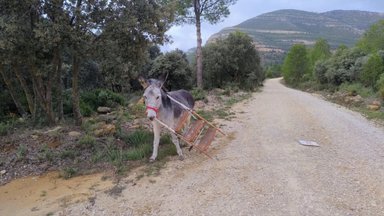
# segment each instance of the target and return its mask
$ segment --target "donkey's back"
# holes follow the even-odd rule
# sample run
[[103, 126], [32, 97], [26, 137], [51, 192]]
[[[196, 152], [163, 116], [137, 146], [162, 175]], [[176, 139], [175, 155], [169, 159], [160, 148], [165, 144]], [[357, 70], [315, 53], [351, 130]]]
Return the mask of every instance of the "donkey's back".
[[[188, 107], [188, 108], [193, 109], [195, 102], [192, 95], [187, 91], [182, 89], [183, 90], [179, 90], [168, 92], [169, 95], [176, 100], [181, 103]], [[175, 118], [178, 118], [183, 110], [183, 109], [180, 105], [175, 102], [171, 100], [171, 106], [173, 107], [174, 115]]]

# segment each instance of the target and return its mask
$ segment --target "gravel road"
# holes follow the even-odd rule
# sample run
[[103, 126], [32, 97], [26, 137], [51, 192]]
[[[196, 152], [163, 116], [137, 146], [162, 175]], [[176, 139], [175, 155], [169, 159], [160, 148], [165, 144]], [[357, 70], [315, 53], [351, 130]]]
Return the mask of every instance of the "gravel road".
[[[159, 176], [145, 176], [139, 179], [140, 170], [133, 171], [131, 175], [118, 183], [125, 188], [119, 196], [114, 197], [100, 191], [93, 201], [71, 205], [54, 214], [59, 215], [218, 215], [373, 215], [384, 215], [384, 129], [367, 120], [359, 114], [324, 100], [317, 96], [287, 88], [281, 84], [279, 79], [267, 80], [261, 93], [257, 93], [248, 101], [234, 106], [233, 110], [237, 113], [236, 118], [222, 123], [229, 136], [217, 139], [210, 153], [218, 160], [211, 160], [195, 152], [187, 153], [185, 161], [174, 160], [168, 163]], [[297, 144], [299, 139], [316, 141], [321, 147], [310, 147]]]

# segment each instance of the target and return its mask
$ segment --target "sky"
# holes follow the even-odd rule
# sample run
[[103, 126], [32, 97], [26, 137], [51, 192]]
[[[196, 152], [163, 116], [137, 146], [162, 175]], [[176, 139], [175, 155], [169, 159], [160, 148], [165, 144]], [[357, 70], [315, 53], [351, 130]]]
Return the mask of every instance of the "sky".
[[[207, 23], [202, 23], [202, 32], [203, 46], [211, 35], [218, 32], [223, 28], [236, 25], [246, 20], [264, 13], [270, 12], [281, 9], [292, 9], [303, 10], [313, 12], [324, 12], [332, 10], [357, 10], [370, 11], [384, 13], [384, 0], [238, 0], [237, 3], [229, 7], [230, 11], [230, 15], [221, 22], [214, 25]], [[181, 26], [173, 26], [167, 33], [167, 35], [171, 36], [171, 43], [166, 44], [160, 48], [164, 52], [179, 49], [186, 51], [191, 48], [196, 47], [196, 33], [195, 26], [191, 25], [185, 25]]]

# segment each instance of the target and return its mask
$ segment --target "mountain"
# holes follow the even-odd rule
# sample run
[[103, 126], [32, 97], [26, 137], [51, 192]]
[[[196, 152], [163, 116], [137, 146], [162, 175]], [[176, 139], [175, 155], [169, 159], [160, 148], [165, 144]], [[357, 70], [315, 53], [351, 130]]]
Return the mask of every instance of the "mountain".
[[384, 13], [350, 10], [337, 10], [321, 13], [310, 12], [298, 10], [286, 9], [271, 12], [260, 15], [245, 21], [235, 26], [226, 28], [208, 38], [208, 43], [225, 36], [234, 31], [241, 31], [246, 33], [253, 38], [255, 45], [261, 54], [264, 63], [277, 63], [281, 62], [284, 55], [294, 43], [302, 43], [310, 46], [315, 43], [317, 39], [322, 38], [326, 39], [332, 48], [335, 48], [342, 44], [349, 46], [353, 46], [366, 30], [374, 23], [384, 18]]

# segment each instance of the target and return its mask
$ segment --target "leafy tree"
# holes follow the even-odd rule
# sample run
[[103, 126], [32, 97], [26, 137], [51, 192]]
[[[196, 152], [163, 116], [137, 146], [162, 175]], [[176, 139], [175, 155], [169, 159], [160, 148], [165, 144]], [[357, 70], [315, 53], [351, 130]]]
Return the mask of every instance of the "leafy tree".
[[361, 39], [357, 42], [357, 46], [361, 49], [366, 52], [372, 52], [370, 53], [376, 52], [380, 50], [384, 50], [384, 20], [381, 20], [371, 26], [369, 30], [366, 31]]
[[380, 76], [380, 75], [384, 73], [384, 62], [382, 58], [376, 53], [370, 55], [367, 61], [363, 66], [363, 68], [362, 72], [360, 76], [362, 82], [367, 86], [369, 86], [375, 88], [376, 83]]
[[291, 47], [284, 61], [282, 68], [284, 79], [288, 84], [292, 85], [296, 85], [305, 79], [305, 75], [308, 75], [310, 72], [310, 68], [307, 50], [304, 44], [296, 44]]
[[[64, 94], [64, 88], [71, 88], [72, 112], [77, 124], [81, 124], [80, 99], [81, 81], [97, 74], [103, 73], [105, 79], [98, 76], [91, 82], [95, 86], [82, 86], [86, 89], [101, 85], [100, 82], [105, 82], [111, 87], [124, 85], [141, 70], [150, 55], [148, 48], [153, 45], [160, 44], [167, 40], [165, 33], [174, 19], [174, 1], [150, 1], [134, 0], [130, 1], [116, 0], [27, 0], [23, 1], [0, 1], [0, 68], [1, 78], [6, 85], [8, 91], [21, 115], [30, 113], [34, 119], [46, 119], [49, 124], [55, 124], [57, 119], [63, 119]], [[151, 53], [156, 55], [156, 50]]]
[[211, 24], [215, 24], [221, 21], [223, 17], [227, 17], [230, 13], [228, 7], [233, 4], [235, 4], [237, 0], [184, 0], [180, 1], [179, 8], [179, 22], [184, 22], [188, 23], [195, 24], [196, 28], [197, 41], [196, 58], [196, 73], [197, 87], [202, 88], [203, 86], [203, 62], [202, 49], [201, 26], [201, 21], [207, 21]]
[[260, 58], [258, 53], [254, 46], [251, 38], [244, 33], [238, 32], [230, 33], [228, 37], [206, 45], [203, 50], [205, 56], [203, 63], [205, 72], [204, 76], [206, 81], [205, 86], [207, 88], [220, 87], [224, 87], [229, 84], [236, 85], [242, 89], [252, 89], [261, 84], [264, 79], [264, 74], [260, 65]]
[[158, 77], [167, 78], [165, 85], [166, 88], [170, 90], [181, 89], [190, 89], [192, 85], [192, 71], [186, 57], [186, 55], [183, 51], [179, 50], [174, 50], [176, 51], [169, 52], [163, 55], [158, 56], [153, 63], [150, 71], [149, 72], [149, 77]]
[[317, 61], [322, 60], [328, 59], [331, 55], [330, 46], [327, 41], [328, 40], [322, 39], [318, 39], [320, 40], [317, 40], [314, 46], [310, 51], [309, 58], [310, 58], [311, 68], [313, 69]]

